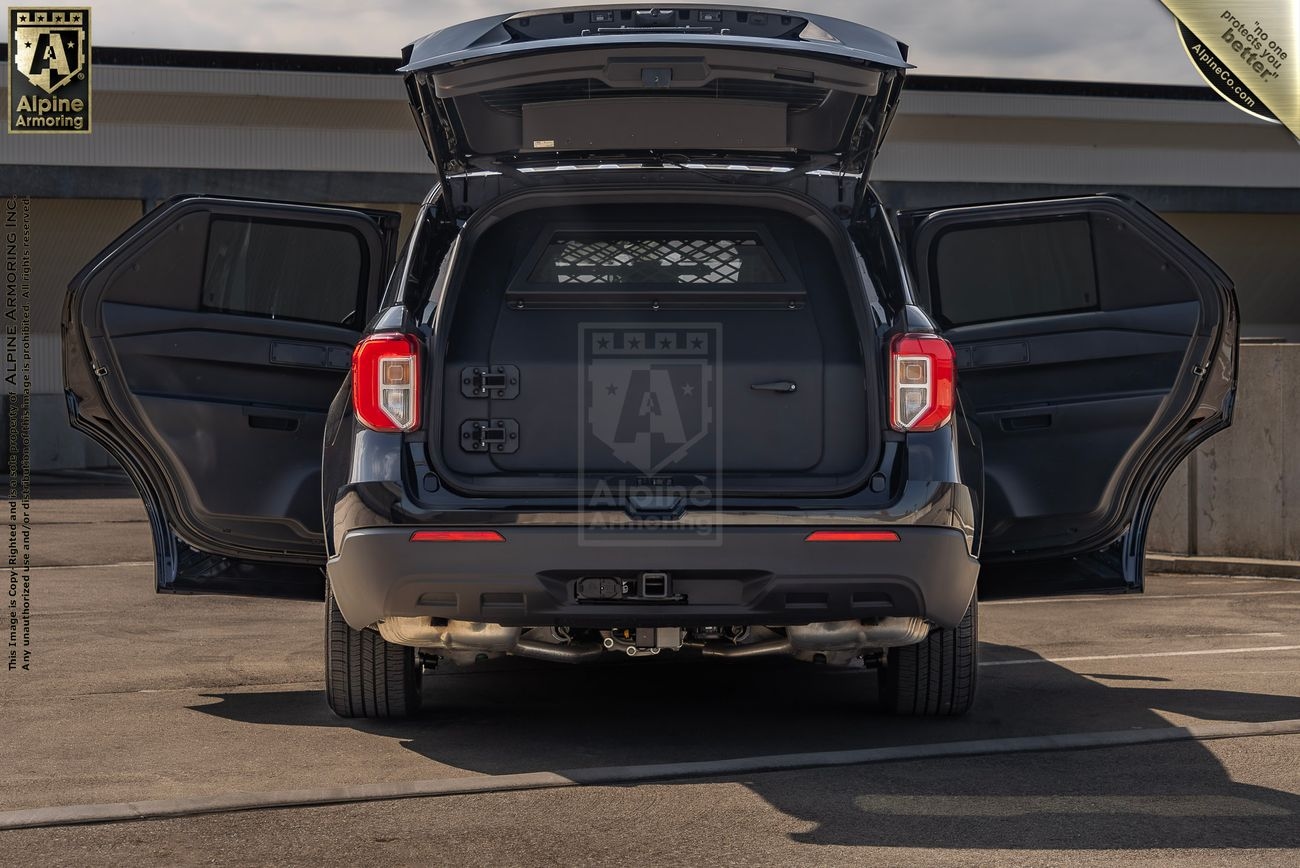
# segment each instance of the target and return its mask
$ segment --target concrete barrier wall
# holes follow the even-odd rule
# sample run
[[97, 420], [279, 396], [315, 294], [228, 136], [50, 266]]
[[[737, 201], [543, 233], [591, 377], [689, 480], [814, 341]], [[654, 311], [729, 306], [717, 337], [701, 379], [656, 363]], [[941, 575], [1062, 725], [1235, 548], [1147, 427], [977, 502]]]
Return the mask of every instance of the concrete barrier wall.
[[1146, 547], [1152, 552], [1288, 560], [1300, 560], [1300, 344], [1248, 344], [1241, 346], [1239, 387], [1233, 425], [1207, 442], [1174, 473], [1160, 496]]

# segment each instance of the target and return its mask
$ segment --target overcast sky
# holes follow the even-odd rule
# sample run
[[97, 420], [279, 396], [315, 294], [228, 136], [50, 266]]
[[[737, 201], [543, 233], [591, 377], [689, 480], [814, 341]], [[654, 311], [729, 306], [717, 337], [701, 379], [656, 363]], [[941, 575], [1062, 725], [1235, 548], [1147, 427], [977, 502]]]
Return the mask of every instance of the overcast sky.
[[[1173, 19], [1158, 0], [801, 0], [795, 7], [854, 20], [887, 32], [912, 46], [911, 59], [920, 73], [1109, 81], [1201, 83], [1176, 38]], [[495, 13], [574, 3], [516, 0], [377, 0], [364, 4], [351, 0], [94, 0], [92, 29], [95, 45], [395, 56], [406, 42], [449, 24]]]

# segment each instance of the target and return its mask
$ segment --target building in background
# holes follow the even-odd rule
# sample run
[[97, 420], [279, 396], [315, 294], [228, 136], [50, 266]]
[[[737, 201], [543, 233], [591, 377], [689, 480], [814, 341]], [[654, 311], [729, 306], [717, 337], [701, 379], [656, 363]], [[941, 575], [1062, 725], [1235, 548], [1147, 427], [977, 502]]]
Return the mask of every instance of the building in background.
[[[88, 259], [159, 201], [181, 193], [221, 194], [313, 202], [360, 204], [401, 211], [408, 222], [432, 181], [431, 168], [413, 124], [395, 58], [356, 58], [99, 48], [95, 52], [94, 131], [91, 135], [7, 135], [0, 145], [0, 192], [32, 196], [35, 285], [32, 319], [34, 376], [32, 468], [45, 471], [109, 466], [109, 456], [69, 428], [62, 394], [59, 337], [61, 309], [68, 281]], [[1130, 194], [1155, 209], [1219, 262], [1237, 283], [1245, 338], [1300, 343], [1300, 146], [1283, 128], [1254, 120], [1203, 88], [914, 76], [910, 76], [900, 110], [875, 171], [877, 189], [890, 206], [904, 208], [1105, 191]], [[1198, 546], [1197, 515], [1210, 508], [1195, 501], [1206, 477], [1183, 470], [1172, 484], [1156, 528], [1165, 548], [1189, 552]], [[1243, 393], [1252, 387], [1243, 370]]]

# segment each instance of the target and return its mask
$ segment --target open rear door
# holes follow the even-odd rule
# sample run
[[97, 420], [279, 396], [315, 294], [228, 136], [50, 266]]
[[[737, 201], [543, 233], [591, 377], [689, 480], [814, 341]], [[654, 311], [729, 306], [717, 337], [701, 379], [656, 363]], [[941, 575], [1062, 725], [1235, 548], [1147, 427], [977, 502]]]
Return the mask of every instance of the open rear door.
[[1150, 516], [1161, 487], [1180, 461], [1209, 436], [1229, 424], [1235, 391], [1237, 312], [1231, 281], [1211, 260], [1149, 210], [1121, 196], [1100, 196], [951, 208], [898, 215], [914, 272], [918, 302], [928, 309], [957, 349], [960, 409], [977, 425], [983, 442], [984, 498], [982, 579], [1041, 594], [1102, 587], [1141, 590], [1143, 548]]
[[144, 500], [153, 526], [159, 590], [311, 597], [321, 594], [324, 550], [320, 493], [320, 455], [326, 414], [348, 370], [352, 347], [378, 302], [382, 279], [392, 258], [399, 215], [354, 209], [184, 196], [155, 209], [102, 252], [71, 282], [64, 322], [64, 372], [72, 424], [106, 447], [131, 475]]

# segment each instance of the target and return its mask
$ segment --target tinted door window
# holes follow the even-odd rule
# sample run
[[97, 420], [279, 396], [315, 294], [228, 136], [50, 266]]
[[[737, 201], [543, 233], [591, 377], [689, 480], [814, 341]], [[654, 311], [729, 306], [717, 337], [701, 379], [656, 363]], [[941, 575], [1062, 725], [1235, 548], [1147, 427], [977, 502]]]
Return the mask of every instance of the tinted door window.
[[1186, 302], [1197, 298], [1189, 275], [1146, 237], [1114, 215], [1105, 213], [1080, 216], [960, 223], [939, 231], [930, 250], [929, 285], [930, 305], [946, 327], [1100, 310], [1118, 310]]
[[[222, 312], [359, 327], [364, 300], [367, 253], [360, 235], [348, 228], [234, 217], [214, 217], [210, 223], [202, 296], [203, 308]], [[356, 287], [354, 292], [339, 291], [339, 287]]]
[[1099, 300], [1091, 230], [1087, 218], [1009, 224], [988, 224], [950, 229], [937, 240], [933, 273], [939, 278], [937, 305], [940, 316], [952, 326], [1095, 309]]

